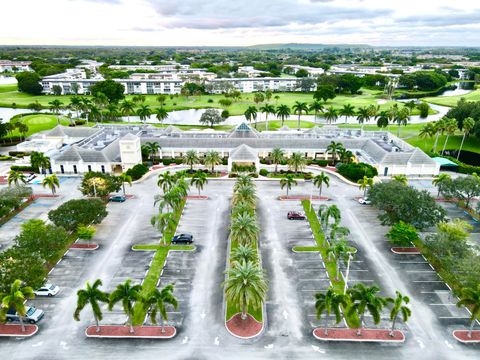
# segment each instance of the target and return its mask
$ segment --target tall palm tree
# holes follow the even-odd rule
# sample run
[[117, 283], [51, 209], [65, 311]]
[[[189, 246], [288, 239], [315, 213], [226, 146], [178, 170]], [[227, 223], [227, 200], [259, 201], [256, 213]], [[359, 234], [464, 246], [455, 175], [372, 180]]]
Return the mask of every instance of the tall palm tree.
[[0, 318], [3, 319], [5, 318], [6, 314], [10, 309], [14, 309], [18, 313], [21, 326], [22, 332], [25, 332], [25, 327], [23, 322], [23, 318], [26, 314], [27, 309], [25, 305], [26, 300], [35, 298], [35, 295], [31, 287], [23, 286], [22, 280], [16, 279], [10, 287], [10, 291], [3, 296], [1, 303], [0, 314]]
[[236, 262], [238, 263], [242, 263], [243, 261], [248, 262], [257, 262], [258, 260], [257, 253], [255, 248], [249, 245], [245, 245], [239, 244], [238, 246], [234, 248], [232, 252], [231, 259], [232, 263]]
[[59, 114], [60, 111], [63, 107], [63, 102], [57, 99], [54, 99], [48, 103], [50, 106], [50, 110], [52, 110], [55, 114]]
[[448, 142], [449, 137], [452, 135], [454, 135], [455, 131], [458, 129], [456, 120], [451, 118], [446, 118], [445, 121], [445, 130], [447, 135], [445, 140], [442, 152], [442, 154], [445, 152], [446, 146]]
[[174, 176], [169, 172], [171, 171], [166, 171], [162, 173], [161, 172], [158, 176], [157, 185], [158, 186], [162, 189], [163, 193], [165, 193], [169, 191], [173, 186], [175, 181], [174, 180]]
[[207, 167], [211, 167], [211, 172], [214, 173], [215, 167], [215, 165], [218, 165], [222, 163], [222, 160], [220, 156], [219, 152], [218, 152], [214, 150], [208, 150], [206, 154], [204, 159], [204, 163]]
[[97, 122], [101, 121], [102, 117], [102, 115], [101, 111], [97, 106], [92, 104], [92, 105], [89, 106], [87, 118], [87, 123], [89, 119], [91, 121]]
[[154, 160], [154, 156], [160, 152], [161, 147], [158, 142], [147, 142], [144, 144], [144, 148], [148, 151], [151, 161], [152, 159], [152, 164]]
[[384, 128], [388, 127], [390, 119], [389, 112], [385, 110], [379, 112], [377, 118], [377, 126], [380, 128]]
[[352, 162], [355, 158], [354, 154], [351, 151], [344, 148], [341, 148], [338, 153], [340, 161], [347, 164]]
[[463, 135], [460, 147], [457, 154], [457, 160], [459, 159], [464, 143], [465, 139], [469, 134], [471, 131], [475, 126], [475, 121], [473, 118], [469, 117], [468, 117], [464, 119], [462, 126], [463, 131]]
[[339, 116], [344, 116], [345, 118], [345, 124], [347, 123], [348, 117], [352, 117], [355, 116], [355, 108], [353, 105], [349, 104], [344, 104], [342, 108], [338, 111]]
[[60, 187], [60, 183], [58, 178], [55, 174], [51, 174], [53, 175], [47, 176], [42, 180], [42, 185], [44, 188], [47, 187], [51, 190], [53, 196], [56, 192], [56, 189]]
[[365, 192], [363, 194], [364, 198], [366, 196], [366, 192], [369, 187], [373, 186], [373, 178], [370, 178], [366, 176], [362, 177], [364, 178], [358, 180], [357, 183], [357, 184], [361, 185], [358, 187]]
[[108, 303], [109, 301], [109, 294], [104, 292], [99, 289], [102, 284], [102, 280], [98, 279], [91, 285], [88, 281], [86, 284], [86, 288], [77, 291], [77, 306], [73, 316], [76, 321], [80, 321], [80, 313], [84, 308], [89, 303], [92, 309], [96, 325], [96, 332], [100, 332], [99, 322], [103, 318], [99, 302]]
[[159, 107], [155, 112], [157, 120], [162, 124], [164, 120], [166, 120], [167, 119], [169, 115], [167, 111], [162, 107]]
[[286, 194], [288, 197], [289, 191], [293, 185], [297, 185], [297, 181], [295, 179], [293, 174], [287, 174], [286, 176], [281, 179], [280, 180], [280, 186], [282, 190], [285, 186], [286, 188]]
[[451, 177], [449, 174], [441, 173], [441, 174], [434, 176], [433, 180], [432, 181], [432, 185], [437, 186], [438, 191], [437, 196], [438, 197], [439, 197], [445, 185], [451, 181]]
[[109, 304], [108, 308], [111, 311], [114, 305], [118, 302], [122, 302], [123, 309], [128, 318], [127, 322], [129, 323], [130, 327], [130, 333], [134, 333], [133, 322], [133, 302], [140, 300], [140, 294], [142, 289], [142, 285], [131, 285], [131, 280], [129, 279], [124, 282], [124, 283], [117, 285], [116, 289], [110, 294], [109, 299]]
[[457, 303], [457, 307], [463, 307], [461, 306], [468, 307], [471, 314], [470, 321], [471, 321], [468, 333], [468, 337], [471, 338], [474, 325], [476, 320], [480, 318], [480, 285], [478, 285], [476, 289], [474, 288], [463, 288], [461, 292], [460, 299]]
[[276, 113], [276, 117], [281, 119], [281, 124], [283, 127], [285, 119], [288, 119], [291, 113], [291, 108], [286, 105], [282, 104], [278, 106], [277, 105]]
[[383, 308], [386, 303], [386, 299], [378, 296], [377, 294], [381, 289], [375, 285], [368, 287], [361, 283], [356, 283], [353, 287], [348, 289], [347, 293], [350, 297], [352, 303], [347, 311], [348, 317], [355, 313], [360, 316], [360, 326], [356, 335], [361, 335], [361, 331], [364, 326], [364, 322], [365, 312], [368, 311], [372, 317], [375, 324], [377, 324], [381, 321], [380, 315]]
[[188, 150], [185, 154], [183, 158], [185, 164], [189, 165], [191, 171], [193, 170], [193, 166], [199, 163], [199, 158], [196, 151], [192, 149], [193, 150]]
[[407, 176], [403, 174], [399, 174], [392, 177], [392, 180], [400, 183], [405, 186], [409, 185], [408, 184], [408, 180]]
[[396, 298], [388, 298], [385, 300], [393, 305], [390, 312], [390, 319], [392, 323], [391, 331], [390, 332], [390, 336], [394, 337], [395, 324], [399, 314], [401, 313], [403, 322], [406, 322], [411, 315], [411, 309], [407, 306], [410, 300], [408, 296], [404, 296], [398, 291], [396, 291]]
[[256, 201], [255, 187], [251, 185], [242, 185], [244, 186], [239, 186], [235, 191], [233, 195], [232, 201], [232, 205], [235, 206], [241, 203], [247, 204], [253, 208], [255, 207]]
[[165, 207], [167, 208], [167, 212], [170, 212], [170, 209], [176, 210], [179, 206], [184, 196], [184, 192], [179, 190], [179, 188], [173, 187], [162, 195], [155, 195], [154, 200], [154, 205], [159, 204], [159, 208], [162, 209]]
[[255, 121], [255, 128], [256, 128], [257, 110], [258, 109], [254, 106], [250, 106], [245, 110], [244, 115], [246, 119], [247, 119], [250, 124], [252, 120]]
[[324, 114], [325, 118], [327, 121], [327, 123], [331, 124], [332, 122], [336, 122], [336, 121], [338, 118], [338, 114], [336, 109], [332, 106], [330, 106]]
[[173, 213], [169, 212], [164, 213], [160, 211], [160, 213], [151, 217], [151, 225], [154, 227], [161, 233], [162, 237], [161, 241], [162, 245], [167, 245], [166, 242], [166, 238], [164, 235], [166, 229], [168, 228], [172, 228], [173, 227], [175, 223], [175, 219]]
[[346, 262], [351, 255], [356, 252], [355, 248], [348, 246], [346, 241], [342, 240], [337, 242], [331, 246], [327, 248], [326, 253], [329, 258], [333, 258], [335, 262], [336, 266], [336, 271], [335, 280], [339, 282], [340, 264], [340, 260]]
[[275, 108], [273, 105], [269, 104], [265, 104], [262, 108], [261, 106], [259, 110], [265, 114], [266, 128], [267, 132], [268, 130], [268, 116], [271, 114], [275, 114]]
[[230, 228], [230, 232], [231, 240], [236, 243], [243, 245], [250, 245], [256, 241], [258, 235], [259, 229], [255, 216], [246, 212], [238, 214], [232, 218]]
[[314, 101], [313, 103], [309, 105], [309, 109], [310, 111], [314, 111], [315, 117], [315, 122], [317, 121], [318, 117], [318, 113], [324, 110], [324, 106], [322, 105], [320, 101]]
[[192, 176], [191, 181], [191, 185], [196, 187], [198, 191], [199, 197], [200, 195], [200, 191], [203, 190], [204, 184], [205, 186], [208, 182], [207, 175], [204, 171], [199, 170]]
[[150, 317], [152, 323], [156, 324], [157, 313], [161, 314], [160, 315], [160, 319], [161, 323], [162, 333], [165, 332], [164, 322], [168, 320], [167, 309], [167, 305], [171, 305], [176, 310], [178, 306], [178, 301], [173, 294], [174, 288], [174, 284], [168, 284], [160, 290], [155, 288], [149, 293], [144, 301], [144, 306], [146, 309], [151, 308]]
[[8, 185], [11, 186], [12, 183], [16, 185], [14, 186], [18, 186], [20, 182], [25, 184], [26, 182], [26, 178], [23, 172], [15, 170], [10, 170], [7, 180], [8, 181]]
[[321, 174], [316, 175], [313, 179], [313, 183], [319, 190], [319, 196], [321, 196], [323, 184], [325, 184], [327, 187], [328, 189], [329, 185], [329, 181], [330, 179], [328, 175], [327, 175], [323, 172], [319, 173]]
[[436, 122], [435, 123], [435, 139], [433, 152], [436, 153], [437, 146], [439, 138], [439, 136], [444, 134], [446, 130], [447, 120], [449, 118], [443, 117], [441, 119]]
[[78, 96], [72, 96], [71, 95], [70, 100], [69, 108], [76, 112], [76, 116], [77, 118], [80, 117], [79, 114], [79, 112], [82, 106], [82, 99]]
[[254, 189], [255, 189], [255, 185], [252, 179], [252, 177], [246, 174], [241, 174], [237, 179], [234, 186], [234, 192], [237, 192], [239, 188], [243, 187], [244, 186], [250, 186]]
[[147, 105], [142, 104], [137, 110], [137, 115], [139, 116], [140, 120], [144, 122], [148, 119], [149, 119], [152, 113], [152, 112], [149, 106]]
[[368, 108], [366, 107], [359, 107], [357, 111], [357, 120], [362, 126], [361, 125], [361, 129], [363, 132], [364, 124], [366, 122], [368, 123], [370, 119], [370, 112]]
[[266, 299], [268, 288], [268, 284], [262, 270], [257, 264], [250, 262], [243, 262], [229, 268], [226, 281], [224, 283], [226, 301], [236, 304], [241, 310], [241, 317], [244, 321], [246, 319], [249, 306], [256, 308], [260, 308]]
[[117, 105], [113, 103], [111, 103], [107, 105], [106, 110], [106, 118], [110, 121], [116, 121], [120, 115]]
[[126, 173], [121, 173], [118, 177], [122, 184], [123, 193], [124, 197], [126, 195], [125, 184], [126, 183], [128, 183], [131, 187], [132, 183], [132, 177]]
[[298, 173], [298, 171], [302, 171], [305, 167], [306, 163], [305, 155], [302, 153], [298, 152], [294, 152], [288, 160], [288, 164], [289, 168], [293, 169], [295, 173]]
[[337, 155], [340, 150], [344, 148], [343, 144], [339, 142], [330, 141], [332, 142], [327, 146], [326, 151], [327, 153], [331, 153], [332, 155], [332, 157], [333, 165], [337, 159]]
[[284, 161], [284, 151], [280, 148], [273, 148], [270, 154], [271, 159], [275, 165], [275, 174], [276, 174], [278, 169], [278, 165], [283, 161]]
[[119, 107], [122, 114], [127, 117], [128, 123], [129, 121], [130, 115], [134, 113], [135, 109], [135, 104], [133, 101], [127, 100], [125, 100], [120, 103]]
[[320, 292], [315, 294], [315, 301], [316, 315], [319, 320], [324, 312], [326, 314], [325, 321], [325, 325], [324, 332], [326, 336], [328, 333], [328, 317], [332, 312], [335, 316], [336, 324], [340, 323], [342, 319], [342, 313], [341, 308], [344, 307], [345, 308], [348, 304], [348, 299], [344, 294], [340, 294], [336, 292], [332, 285], [330, 286], [324, 294]]
[[300, 119], [302, 114], [308, 112], [308, 106], [306, 102], [304, 102], [296, 101], [294, 105], [292, 107], [293, 112], [298, 115], [298, 125], [297, 130], [300, 131]]
[[320, 206], [318, 212], [318, 217], [323, 228], [325, 236], [325, 240], [327, 240], [327, 236], [330, 225], [330, 220], [333, 220], [333, 226], [338, 226], [341, 220], [341, 213], [339, 209], [336, 205], [326, 206], [327, 205], [323, 206]]
[[[436, 135], [437, 131], [435, 125], [432, 123], [428, 123], [424, 125], [419, 132], [419, 137], [425, 140], [428, 138], [431, 138]], [[426, 148], [426, 140], [424, 143]]]
[[398, 126], [397, 129], [397, 137], [401, 136], [400, 135], [400, 126], [402, 125], [406, 126], [407, 125], [409, 120], [410, 120], [410, 112], [409, 108], [405, 107], [403, 107], [403, 108], [396, 112], [396, 114], [394, 118], [394, 122], [396, 122]]
[[36, 169], [38, 169], [38, 171], [42, 173], [46, 172], [46, 169], [50, 168], [51, 164], [49, 157], [45, 156], [44, 153], [34, 151], [34, 152], [31, 153], [30, 158], [30, 162], [32, 167]]

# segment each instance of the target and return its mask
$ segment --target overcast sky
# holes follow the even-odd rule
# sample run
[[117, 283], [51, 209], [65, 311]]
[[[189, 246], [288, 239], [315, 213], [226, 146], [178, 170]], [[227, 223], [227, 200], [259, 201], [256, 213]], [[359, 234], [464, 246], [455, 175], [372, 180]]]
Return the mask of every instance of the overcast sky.
[[476, 0], [16, 0], [1, 2], [0, 44], [71, 45], [150, 45], [155, 46], [248, 45], [291, 42], [302, 43], [342, 43], [384, 45], [427, 45], [480, 46], [480, 1]]

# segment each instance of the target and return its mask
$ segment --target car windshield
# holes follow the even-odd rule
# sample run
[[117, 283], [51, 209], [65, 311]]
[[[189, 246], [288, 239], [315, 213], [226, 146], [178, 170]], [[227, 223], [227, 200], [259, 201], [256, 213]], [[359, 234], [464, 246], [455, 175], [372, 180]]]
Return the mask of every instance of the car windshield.
[[49, 287], [50, 290], [54, 290], [55, 289], [55, 285], [51, 284]]
[[26, 315], [29, 316], [33, 315], [36, 309], [34, 307], [30, 307], [27, 312]]

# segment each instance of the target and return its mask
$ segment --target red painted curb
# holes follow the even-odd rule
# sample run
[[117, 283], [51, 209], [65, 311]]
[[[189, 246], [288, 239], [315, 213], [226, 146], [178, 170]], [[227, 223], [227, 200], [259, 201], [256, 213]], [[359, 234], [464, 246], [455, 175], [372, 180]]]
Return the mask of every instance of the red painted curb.
[[68, 248], [72, 249], [81, 250], [85, 250], [90, 251], [95, 250], [99, 248], [99, 245], [97, 244], [90, 244], [74, 243]]
[[399, 330], [394, 330], [394, 337], [390, 336], [390, 329], [362, 329], [361, 335], [357, 335], [357, 329], [337, 328], [328, 328], [328, 334], [324, 335], [325, 328], [317, 328], [313, 330], [313, 335], [317, 340], [326, 341], [358, 342], [374, 342], [397, 343], [403, 343], [405, 340], [405, 336], [403, 332]]
[[241, 317], [241, 313], [236, 313], [238, 314], [233, 315], [229, 320], [225, 322], [225, 325], [230, 334], [236, 337], [243, 339], [250, 339], [255, 337], [259, 335], [263, 330], [264, 326], [264, 322], [259, 322], [249, 314], [247, 314], [247, 317], [244, 321]]
[[204, 200], [209, 199], [209, 197], [204, 195], [188, 195], [190, 196], [186, 196], [185, 198], [191, 200]]
[[408, 254], [412, 255], [413, 254], [419, 255], [422, 253], [415, 247], [393, 247], [390, 249], [393, 253], [398, 254]]
[[280, 196], [279, 195], [278, 200], [284, 201], [295, 200], [320, 200], [329, 201], [330, 199], [329, 197], [319, 196], [311, 196], [313, 197], [307, 196], [303, 196], [299, 195], [301, 196]]
[[37, 325], [25, 324], [25, 332], [22, 332], [20, 324], [0, 324], [0, 337], [30, 337], [34, 335], [38, 332], [39, 329]]
[[469, 337], [468, 336], [468, 330], [454, 330], [452, 333], [453, 337], [458, 341], [465, 344], [480, 344], [480, 330], [473, 330], [471, 335], [473, 336]]
[[[137, 338], [160, 339], [172, 339], [176, 334], [176, 328], [173, 326], [166, 326], [162, 328], [161, 326], [134, 326], [134, 333], [130, 333], [130, 329], [129, 326], [119, 325], [99, 325], [100, 330], [98, 333], [96, 326], [90, 326], [85, 330], [85, 334], [87, 337], [98, 338]], [[163, 328], [164, 332], [161, 332]]]

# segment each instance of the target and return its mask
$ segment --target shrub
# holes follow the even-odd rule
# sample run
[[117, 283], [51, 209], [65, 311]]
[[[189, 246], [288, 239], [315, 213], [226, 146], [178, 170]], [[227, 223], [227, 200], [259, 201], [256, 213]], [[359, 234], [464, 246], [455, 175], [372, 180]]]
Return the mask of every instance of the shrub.
[[233, 163], [232, 166], [232, 172], [255, 172], [256, 170], [255, 165], [238, 165], [237, 163]]
[[268, 176], [268, 170], [266, 169], [260, 169], [259, 174], [262, 176]]
[[12, 157], [10, 156], [0, 155], [0, 161], [3, 161], [12, 160]]
[[417, 231], [413, 226], [402, 221], [399, 221], [392, 226], [390, 231], [385, 235], [390, 239], [391, 243], [395, 245], [404, 247], [411, 246], [413, 242], [418, 240], [419, 238]]
[[70, 231], [74, 231], [81, 225], [98, 224], [106, 217], [108, 213], [104, 202], [99, 199], [77, 199], [68, 201], [61, 205], [56, 209], [49, 212], [48, 217], [55, 225], [60, 226]]
[[9, 153], [8, 153], [10, 156], [19, 157], [29, 156], [30, 154], [29, 152], [17, 151], [9, 151]]
[[315, 163], [319, 166], [324, 167], [328, 166], [328, 162], [329, 164], [328, 160], [315, 160], [314, 163]]
[[12, 165], [10, 168], [10, 169], [15, 171], [30, 172], [35, 172], [36, 168], [35, 170], [32, 166], [24, 166]]
[[311, 180], [313, 176], [312, 177], [312, 173], [308, 172], [307, 172], [305, 173], [304, 174], [304, 179], [307, 180]]
[[209, 103], [213, 103], [214, 102], [213, 99], [208, 99], [207, 103], [208, 102]]
[[138, 164], [134, 166], [126, 171], [126, 174], [130, 176], [131, 176], [132, 180], [134, 181], [139, 179], [148, 172], [148, 167], [143, 164]]
[[85, 124], [87, 122], [84, 120], [75, 120], [75, 125], [76, 125], [80, 126]]
[[365, 163], [352, 163], [350, 164], [341, 164], [337, 169], [338, 173], [350, 180], [356, 182], [361, 179], [365, 176], [372, 178], [378, 175], [377, 169], [370, 165]]
[[163, 165], [167, 166], [171, 164], [182, 164], [183, 162], [183, 158], [163, 158], [162, 161]]
[[87, 240], [91, 240], [95, 234], [96, 233], [96, 229], [92, 226], [79, 225], [77, 228], [77, 235], [79, 239]]

